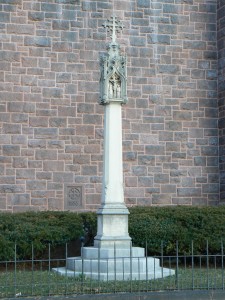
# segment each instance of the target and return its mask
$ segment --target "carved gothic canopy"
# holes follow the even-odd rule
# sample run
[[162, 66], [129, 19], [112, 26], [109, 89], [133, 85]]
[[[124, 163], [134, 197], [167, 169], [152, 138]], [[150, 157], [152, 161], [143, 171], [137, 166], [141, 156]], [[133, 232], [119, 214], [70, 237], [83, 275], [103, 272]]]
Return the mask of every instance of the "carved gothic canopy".
[[119, 45], [116, 41], [116, 34], [122, 30], [123, 26], [122, 24], [114, 14], [111, 18], [106, 21], [103, 25], [111, 34], [112, 42], [108, 46], [108, 53], [100, 57], [100, 72], [101, 70], [100, 79], [100, 92], [99, 103], [103, 105], [107, 104], [111, 102], [119, 102], [123, 104], [127, 103], [127, 80], [126, 61], [126, 57], [120, 55], [119, 50], [120, 49]]
[[100, 79], [100, 98], [99, 102], [103, 105], [113, 101], [117, 101], [123, 104], [127, 103], [127, 85], [126, 62], [126, 57], [119, 54], [119, 45], [115, 42], [109, 44], [108, 54], [100, 57], [100, 68], [101, 72]]

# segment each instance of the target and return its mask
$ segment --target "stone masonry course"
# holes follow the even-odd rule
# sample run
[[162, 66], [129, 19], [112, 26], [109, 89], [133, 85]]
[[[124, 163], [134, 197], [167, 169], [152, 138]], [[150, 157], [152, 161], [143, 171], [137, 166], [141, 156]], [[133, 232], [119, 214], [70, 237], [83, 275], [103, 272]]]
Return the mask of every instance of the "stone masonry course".
[[123, 123], [123, 152], [125, 200], [128, 206], [139, 205], [218, 205], [225, 202], [225, 117], [224, 113], [225, 83], [225, 2], [221, 0], [98, 0], [45, 0], [41, 1], [23, 0], [0, 0], [0, 179], [0, 210], [16, 212], [30, 210], [97, 210], [101, 201], [101, 185], [103, 165], [103, 107], [98, 104], [99, 94], [99, 56], [106, 52], [106, 45], [109, 39], [103, 24], [114, 12], [124, 25], [123, 33], [118, 35], [121, 52], [127, 55], [128, 93], [128, 104], [122, 107]]

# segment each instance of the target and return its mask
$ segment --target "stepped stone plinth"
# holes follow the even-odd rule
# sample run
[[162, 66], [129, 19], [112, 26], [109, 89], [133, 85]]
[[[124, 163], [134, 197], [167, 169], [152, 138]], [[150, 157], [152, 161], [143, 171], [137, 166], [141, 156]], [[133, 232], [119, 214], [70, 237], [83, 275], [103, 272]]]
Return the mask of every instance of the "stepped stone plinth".
[[160, 261], [158, 258], [146, 257], [144, 255], [144, 248], [137, 247], [133, 247], [129, 249], [111, 249], [92, 247], [84, 247], [82, 257], [71, 257], [67, 259], [66, 268], [55, 268], [54, 270], [61, 274], [74, 277], [83, 274], [88, 278], [95, 280], [109, 281], [112, 280], [148, 280], [160, 278], [173, 275], [175, 274], [174, 270], [160, 267]]

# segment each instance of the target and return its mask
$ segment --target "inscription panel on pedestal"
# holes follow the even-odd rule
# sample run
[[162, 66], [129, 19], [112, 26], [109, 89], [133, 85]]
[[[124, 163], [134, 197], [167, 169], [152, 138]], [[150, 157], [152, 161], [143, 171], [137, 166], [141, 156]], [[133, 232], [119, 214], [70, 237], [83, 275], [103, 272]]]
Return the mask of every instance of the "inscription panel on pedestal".
[[70, 185], [66, 185], [65, 188], [64, 207], [65, 210], [79, 210], [84, 208], [83, 203], [83, 190], [82, 186]]

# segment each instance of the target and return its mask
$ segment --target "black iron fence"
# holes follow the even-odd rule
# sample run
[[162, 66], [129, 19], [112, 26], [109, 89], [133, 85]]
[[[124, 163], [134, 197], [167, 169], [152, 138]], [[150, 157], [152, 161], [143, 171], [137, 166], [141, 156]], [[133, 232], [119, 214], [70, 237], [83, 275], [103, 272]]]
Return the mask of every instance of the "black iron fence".
[[[152, 272], [153, 276], [144, 279], [132, 278], [132, 273], [130, 277], [123, 280], [117, 280], [116, 271], [115, 267], [115, 276], [109, 280], [101, 280], [99, 275], [98, 279], [91, 273], [87, 277], [85, 271], [78, 274], [69, 270], [65, 269], [64, 275], [54, 271], [66, 266], [68, 257], [67, 252], [67, 246], [65, 246], [64, 258], [56, 259], [51, 257], [51, 247], [49, 244], [48, 255], [46, 259], [35, 259], [35, 250], [32, 246], [32, 258], [28, 260], [18, 260], [16, 253], [16, 244], [15, 247], [15, 255], [13, 260], [9, 261], [0, 261], [0, 298], [38, 296], [63, 295], [93, 294], [110, 293], [125, 293], [142, 292], [159, 291], [196, 290], [224, 290], [225, 281], [224, 266], [224, 246], [222, 241], [220, 252], [213, 254], [209, 253], [208, 241], [206, 244], [206, 249], [204, 254], [195, 253], [194, 242], [190, 246], [191, 252], [187, 254], [179, 254], [179, 244], [177, 241], [176, 246], [176, 252], [172, 255], [164, 255], [162, 245], [162, 250], [160, 255], [153, 257], [159, 259], [161, 267], [172, 271], [164, 275], [163, 270], [160, 276], [154, 276], [154, 263], [151, 270], [147, 272]], [[118, 261], [121, 261], [121, 257], [114, 256], [115, 266]], [[146, 269], [148, 269], [147, 262], [147, 254], [146, 257]]]

